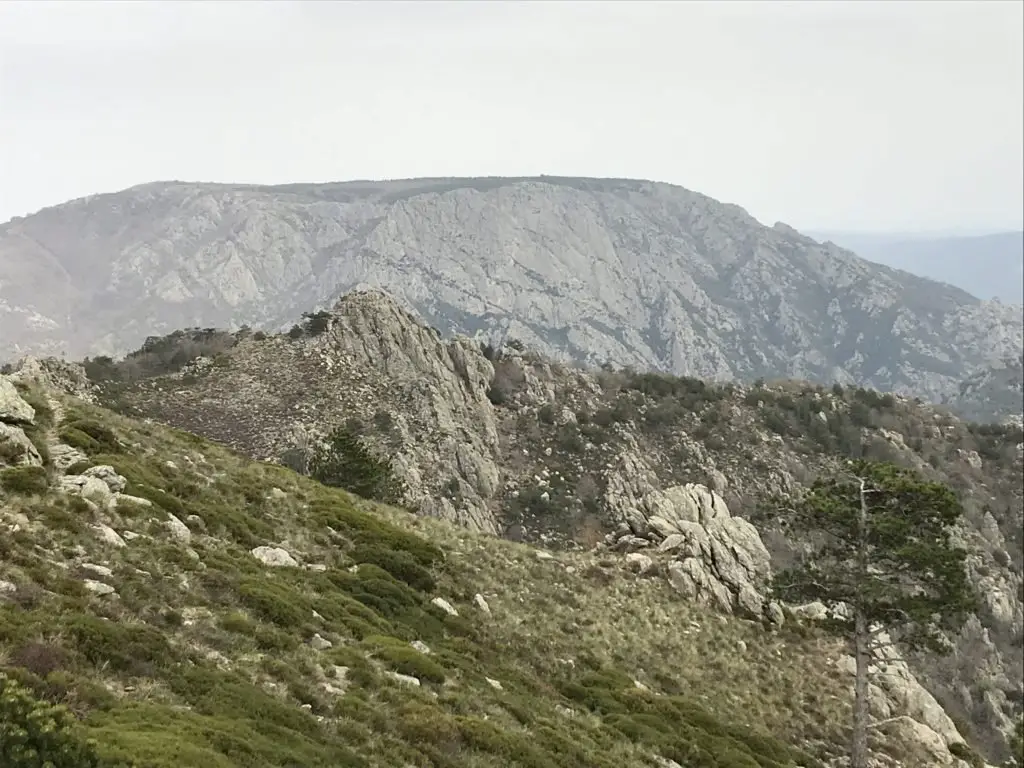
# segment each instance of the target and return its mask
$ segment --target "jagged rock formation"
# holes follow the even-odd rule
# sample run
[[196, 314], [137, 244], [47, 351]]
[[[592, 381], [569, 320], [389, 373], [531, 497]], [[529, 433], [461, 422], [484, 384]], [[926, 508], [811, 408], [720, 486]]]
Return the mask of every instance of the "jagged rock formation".
[[[461, 338], [445, 341], [384, 293], [369, 291], [348, 295], [331, 311], [285, 337], [240, 332], [211, 359], [167, 363], [177, 372], [129, 381], [120, 377], [156, 366], [147, 352], [123, 365], [89, 363], [93, 378], [104, 381], [100, 397], [120, 409], [212, 437], [262, 459], [280, 457], [299, 440], [352, 420], [371, 449], [392, 459], [410, 487], [409, 505], [426, 515], [444, 517], [475, 528], [564, 549], [607, 548], [627, 553], [634, 571], [667, 579], [680, 593], [731, 612], [778, 621], [778, 607], [766, 606], [758, 588], [771, 562], [782, 564], [795, 553], [768, 520], [757, 519], [758, 503], [766, 494], [787, 493], [851, 455], [866, 455], [908, 465], [957, 489], [968, 510], [964, 541], [972, 550], [972, 576], [986, 608], [955, 640], [959, 651], [947, 659], [909, 658], [912, 670], [948, 711], [975, 728], [974, 740], [996, 755], [1023, 687], [1019, 645], [1024, 637], [1021, 473], [1024, 439], [1018, 426], [975, 426], [909, 399], [851, 388], [826, 389], [799, 383], [715, 387], [696, 380], [611, 370], [585, 371], [510, 345], [496, 350]], [[173, 344], [158, 354], [175, 361]]]
[[609, 477], [605, 495], [605, 504], [612, 522], [617, 522], [616, 530], [606, 536], [605, 542], [617, 550], [636, 551], [654, 547], [658, 554], [671, 556], [666, 565], [668, 579], [675, 589], [687, 598], [709, 604], [727, 613], [738, 612], [760, 620], [766, 608], [760, 589], [770, 574], [770, 556], [754, 526], [744, 519], [731, 516], [725, 501], [719, 494], [700, 484], [691, 483], [659, 491], [633, 458], [627, 454], [622, 457], [619, 471]]
[[68, 203], [0, 226], [0, 360], [33, 352], [51, 354], [63, 348], [74, 356], [124, 353], [149, 336], [188, 326], [287, 328], [305, 311], [331, 306], [340, 295], [363, 284], [387, 288], [442, 331], [484, 335], [495, 342], [514, 337], [552, 359], [613, 363], [712, 379], [800, 378], [829, 383], [838, 380], [935, 399], [954, 395], [961, 380], [1007, 355], [1018, 355], [1024, 341], [1020, 307], [981, 301], [960, 290], [865, 261], [832, 244], [822, 245], [781, 224], [766, 228], [739, 208], [672, 185], [640, 181], [543, 177], [531, 179], [430, 179], [273, 187], [158, 182]]

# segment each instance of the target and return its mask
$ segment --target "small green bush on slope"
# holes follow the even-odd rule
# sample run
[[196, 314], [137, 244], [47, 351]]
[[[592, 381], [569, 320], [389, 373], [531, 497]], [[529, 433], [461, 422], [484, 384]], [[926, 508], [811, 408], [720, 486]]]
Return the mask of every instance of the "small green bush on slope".
[[16, 681], [0, 672], [0, 763], [6, 768], [64, 768], [115, 768], [118, 764], [113, 761], [101, 759], [97, 753], [94, 743], [86, 739], [82, 729], [64, 707], [41, 701]]
[[[530, 549], [370, 504], [279, 467], [249, 462], [202, 440], [76, 404], [71, 417], [116, 452], [92, 454], [90, 461], [111, 464], [128, 479], [127, 493], [149, 499], [153, 506], [124, 505], [110, 515], [60, 499], [5, 491], [4, 508], [33, 522], [6, 546], [0, 576], [17, 589], [0, 607], [0, 660], [39, 700], [67, 702], [104, 759], [130, 761], [140, 768], [208, 766], [386, 766], [584, 768], [650, 767], [656, 754], [698, 768], [771, 768], [818, 763], [785, 743], [838, 741], [845, 684], [821, 671], [820, 654], [830, 649], [826, 638], [766, 635], [755, 625], [724, 619], [674, 601], [662, 583], [619, 575], [603, 586], [590, 580], [584, 554], [573, 566], [537, 560]], [[268, 568], [250, 555], [249, 548], [280, 543], [313, 568]], [[99, 522], [134, 535], [126, 547], [112, 547], [93, 533]], [[168, 512], [191, 526], [188, 542], [167, 534]], [[431, 602], [440, 595], [458, 606], [456, 617]], [[114, 596], [84, 588], [86, 580], [116, 588]], [[476, 592], [488, 594], [490, 614], [473, 606]], [[418, 687], [392, 673], [416, 677]]]

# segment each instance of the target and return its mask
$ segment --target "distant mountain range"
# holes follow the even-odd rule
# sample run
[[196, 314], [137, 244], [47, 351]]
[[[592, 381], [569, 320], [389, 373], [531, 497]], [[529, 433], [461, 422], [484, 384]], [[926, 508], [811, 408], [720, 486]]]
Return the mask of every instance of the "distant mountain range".
[[162, 182], [77, 200], [0, 225], [0, 360], [35, 352], [114, 356], [138, 347], [145, 338], [192, 326], [287, 329], [306, 312], [327, 308], [351, 289], [369, 285], [387, 290], [444, 333], [459, 332], [499, 341], [512, 336], [550, 357], [592, 364], [607, 362], [709, 379], [749, 381], [785, 377], [864, 385], [938, 400], [959, 396], [961, 381], [1021, 353], [1024, 331], [1020, 308], [980, 300], [965, 290], [872, 263], [836, 245], [822, 244], [783, 224], [764, 226], [740, 208], [670, 184], [634, 180], [542, 177], [414, 180], [266, 186]]
[[981, 299], [997, 299], [1009, 303], [1024, 304], [1024, 230], [980, 235], [939, 237], [922, 235], [827, 232], [810, 232], [811, 236], [823, 241], [830, 240], [868, 260], [956, 286]]

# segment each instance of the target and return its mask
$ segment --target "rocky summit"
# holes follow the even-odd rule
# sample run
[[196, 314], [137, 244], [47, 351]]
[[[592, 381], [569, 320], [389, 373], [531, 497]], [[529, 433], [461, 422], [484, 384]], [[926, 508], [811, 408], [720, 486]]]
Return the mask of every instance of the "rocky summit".
[[764, 226], [740, 208], [670, 184], [630, 180], [542, 177], [534, 178], [430, 179], [268, 187], [167, 182], [149, 184], [67, 203], [0, 226], [0, 359], [33, 354], [117, 355], [137, 347], [148, 336], [190, 326], [284, 330], [307, 311], [329, 308], [343, 294], [362, 285], [385, 288], [443, 332], [483, 336], [495, 344], [514, 337], [551, 359], [599, 364], [603, 362], [708, 379], [744, 381], [790, 377], [913, 394], [936, 402], [958, 396], [962, 381], [1021, 353], [1024, 337], [1021, 307], [978, 300], [962, 290], [865, 261], [831, 243], [821, 244], [783, 224]]
[[[305, 473], [318, 445], [337, 428], [348, 430], [371, 455], [388, 461], [402, 482], [402, 506], [418, 514], [397, 520], [432, 531], [466, 531], [458, 537], [498, 551], [533, 553], [537, 563], [559, 563], [604, 585], [643, 584], [659, 591], [662, 609], [637, 603], [628, 615], [651, 644], [666, 631], [675, 639], [658, 653], [679, 672], [687, 664], [670, 661], [702, 631], [671, 619], [662, 630], [658, 611], [705, 611], [723, 626], [744, 626], [759, 634], [744, 639], [741, 653], [774, 646], [779, 633], [797, 631], [826, 644], [813, 625], [828, 612], [823, 605], [779, 605], [763, 589], [770, 574], [800, 555], [764, 511], [765, 500], [791, 493], [851, 458], [872, 458], [907, 466], [954, 489], [966, 508], [960, 539], [970, 552], [970, 577], [982, 607], [955, 638], [955, 653], [941, 657], [899, 651], [880, 659], [873, 707], [891, 737], [914, 742], [917, 757], [897, 757], [900, 765], [959, 765], [961, 740], [993, 761], [1002, 759], [1024, 695], [1021, 645], [1024, 640], [1024, 488], [1024, 436], [1018, 423], [977, 425], [913, 398], [840, 384], [827, 387], [794, 380], [724, 384], [612, 366], [590, 369], [547, 358], [515, 340], [495, 345], [461, 336], [445, 338], [382, 290], [363, 290], [347, 294], [328, 311], [312, 313], [286, 333], [194, 329], [152, 339], [122, 360], [90, 359], [80, 368], [55, 361], [22, 363], [40, 379], [60, 377], [62, 390], [140, 421], [116, 421], [124, 429], [156, 431], [159, 423], [175, 427], [184, 446], [197, 434], [270, 467], [283, 464]], [[68, 445], [125, 476], [126, 458], [109, 455], [100, 439], [81, 428], [60, 431]], [[849, 656], [820, 644], [820, 665], [841, 688], [849, 685]], [[259, 555], [287, 564], [295, 552], [270, 532], [245, 541], [286, 551]], [[769, 730], [800, 719], [781, 701], [774, 703]], [[614, 657], [633, 660], [635, 651], [605, 639], [596, 641]], [[168, 501], [164, 509], [203, 516], [197, 504]], [[583, 607], [576, 607], [572, 633], [590, 634]], [[788, 702], [807, 701], [804, 694], [780, 682], [779, 695]], [[769, 667], [785, 669], [794, 653], [781, 650]], [[150, 475], [149, 485], [167, 494], [171, 481]], [[797, 736], [794, 743], [826, 750], [820, 739]], [[547, 634], [533, 634], [528, 642], [547, 648]], [[73, 494], [81, 480], [60, 480]], [[48, 454], [64, 456], [66, 449], [50, 445]]]

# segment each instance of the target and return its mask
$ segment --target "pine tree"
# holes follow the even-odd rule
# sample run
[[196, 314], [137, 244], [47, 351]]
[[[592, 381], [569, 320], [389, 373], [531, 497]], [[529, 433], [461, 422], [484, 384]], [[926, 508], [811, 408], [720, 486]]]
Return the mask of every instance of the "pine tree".
[[308, 462], [309, 474], [324, 485], [343, 488], [361, 497], [394, 504], [400, 503], [405, 495], [404, 483], [395, 476], [390, 462], [376, 457], [364, 446], [356, 433], [345, 427], [340, 427], [329, 435], [325, 444], [317, 448]]
[[847, 610], [827, 623], [850, 641], [856, 665], [850, 768], [868, 768], [869, 672], [874, 653], [896, 640], [913, 649], [927, 648], [940, 653], [949, 650], [941, 632], [961, 626], [974, 605], [965, 568], [966, 551], [955, 545], [950, 537], [963, 512], [954, 493], [941, 484], [924, 481], [913, 472], [888, 464], [861, 460], [849, 462], [844, 472], [815, 483], [806, 494], [779, 509], [781, 520], [792, 536], [805, 544], [808, 553], [796, 567], [777, 573], [772, 588], [778, 597], [789, 602], [819, 601], [827, 605], [846, 604]]

